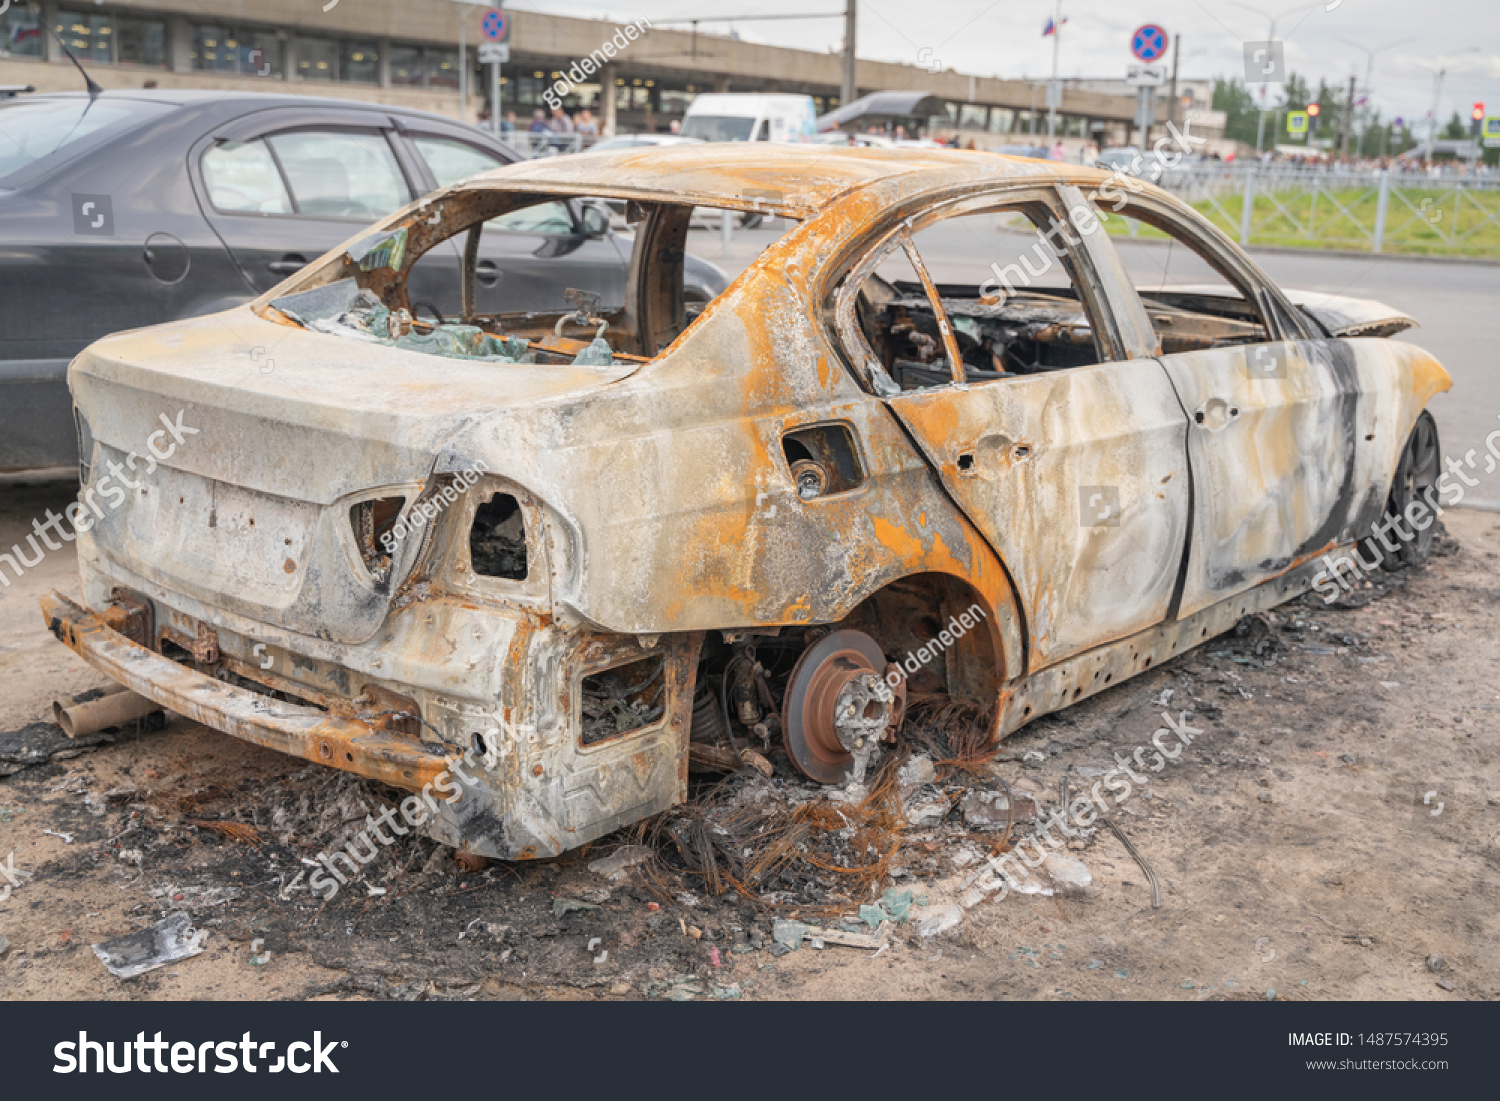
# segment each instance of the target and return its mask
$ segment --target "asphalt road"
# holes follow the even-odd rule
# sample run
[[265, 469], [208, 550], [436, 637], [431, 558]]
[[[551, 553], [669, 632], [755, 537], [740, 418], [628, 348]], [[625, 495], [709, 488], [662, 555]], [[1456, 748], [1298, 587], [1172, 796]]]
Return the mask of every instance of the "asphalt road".
[[[1308, 253], [1250, 251], [1253, 258], [1282, 287], [1377, 300], [1416, 319], [1422, 327], [1399, 336], [1431, 352], [1447, 369], [1455, 382], [1451, 392], [1436, 397], [1431, 404], [1445, 456], [1460, 460], [1470, 448], [1483, 457], [1487, 435], [1500, 428], [1500, 373], [1490, 369], [1490, 356], [1500, 351], [1500, 266], [1377, 257], [1347, 257]], [[1019, 234], [949, 232], [936, 237], [928, 230], [922, 242], [929, 264], [944, 267], [944, 274], [979, 281], [989, 276], [990, 263], [1014, 260]], [[735, 276], [780, 234], [772, 227], [737, 233], [730, 257], [724, 257], [717, 231], [696, 231], [689, 249]], [[1168, 260], [1166, 244], [1115, 241], [1130, 274], [1143, 286], [1162, 276], [1164, 262], [1178, 281], [1194, 273], [1183, 269], [1181, 248]], [[1485, 475], [1483, 461], [1476, 469], [1480, 482], [1463, 504], [1500, 511], [1500, 469]]]

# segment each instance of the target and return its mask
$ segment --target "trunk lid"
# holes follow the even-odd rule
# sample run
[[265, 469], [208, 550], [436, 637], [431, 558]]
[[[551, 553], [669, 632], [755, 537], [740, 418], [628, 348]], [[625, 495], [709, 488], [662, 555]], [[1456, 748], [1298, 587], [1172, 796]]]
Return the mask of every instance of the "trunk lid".
[[370, 497], [405, 495], [409, 505], [437, 471], [464, 467], [474, 441], [527, 432], [539, 404], [566, 403], [632, 375], [637, 363], [604, 368], [482, 363], [388, 347], [271, 323], [245, 309], [110, 337], [85, 350], [70, 368], [70, 386], [99, 449], [90, 480], [96, 503], [92, 543], [102, 558], [174, 592], [258, 621], [354, 644], [372, 636], [386, 616], [392, 594], [414, 563], [419, 540], [410, 539], [384, 584], [364, 570], [350, 520], [351, 506]]

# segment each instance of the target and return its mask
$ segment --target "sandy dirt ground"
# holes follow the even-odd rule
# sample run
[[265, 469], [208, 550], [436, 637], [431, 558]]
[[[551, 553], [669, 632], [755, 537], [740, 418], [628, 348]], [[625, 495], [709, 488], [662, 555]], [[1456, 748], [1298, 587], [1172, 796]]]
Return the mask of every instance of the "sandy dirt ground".
[[[898, 878], [875, 885], [913, 891], [909, 919], [881, 926], [884, 948], [782, 946], [772, 936], [777, 916], [855, 920], [861, 903], [833, 873], [794, 864], [773, 893], [717, 896], [668, 852], [611, 883], [588, 866], [636, 837], [621, 834], [554, 861], [466, 869], [429, 840], [400, 837], [330, 902], [295, 882], [305, 859], [336, 846], [390, 792], [217, 734], [181, 718], [19, 768], [26, 747], [56, 747], [50, 705], [105, 683], [43, 630], [35, 598], [49, 587], [77, 594], [71, 555], [58, 551], [0, 595], [0, 759], [0, 849], [23, 875], [0, 907], [0, 999], [558, 998], [801, 999], [1492, 999], [1500, 997], [1500, 764], [1495, 749], [1500, 686], [1493, 644], [1500, 635], [1500, 515], [1449, 512], [1444, 554], [1349, 609], [1308, 596], [1011, 737], [980, 783], [1007, 781], [1023, 804], [1055, 808], [1064, 777], [1077, 794], [1184, 711], [1203, 733], [1111, 814], [1159, 879], [1163, 905], [1154, 909], [1147, 877], [1113, 832], [1089, 830], [1065, 851], [1088, 868], [1090, 885], [977, 901], [954, 929], [923, 938], [920, 923], [937, 909], [939, 884], [998, 841], [958, 811], [892, 834]], [[208, 933], [203, 954], [126, 981], [109, 974], [89, 946], [143, 928], [178, 910]], [[35, 517], [67, 504], [71, 485], [0, 484], [0, 546], [10, 546]], [[786, 782], [732, 779], [752, 801]]]

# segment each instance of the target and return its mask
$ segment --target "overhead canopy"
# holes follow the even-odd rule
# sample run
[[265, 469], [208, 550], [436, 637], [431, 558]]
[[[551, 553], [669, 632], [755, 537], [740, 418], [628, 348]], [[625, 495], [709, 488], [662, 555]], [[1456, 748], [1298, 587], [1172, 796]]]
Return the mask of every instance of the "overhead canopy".
[[[1458, 139], [1440, 139], [1433, 143], [1425, 142], [1400, 155], [1399, 159], [1405, 161], [1420, 159], [1429, 155], [1436, 156], [1441, 155], [1464, 159], [1474, 158], [1478, 152], [1474, 141]], [[1432, 145], [1431, 155], [1428, 152], [1428, 144]]]
[[817, 127], [820, 132], [837, 129], [866, 120], [915, 117], [922, 118], [945, 114], [947, 101], [928, 93], [917, 91], [884, 91], [868, 94], [818, 118]]

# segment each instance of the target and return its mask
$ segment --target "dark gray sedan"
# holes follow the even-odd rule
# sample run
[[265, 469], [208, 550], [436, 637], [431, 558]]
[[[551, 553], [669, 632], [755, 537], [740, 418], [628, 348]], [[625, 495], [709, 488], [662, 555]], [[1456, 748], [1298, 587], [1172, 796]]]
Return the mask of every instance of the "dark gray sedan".
[[[268, 94], [148, 91], [24, 96], [0, 103], [0, 472], [73, 464], [77, 448], [65, 378], [68, 362], [88, 344], [109, 333], [224, 310], [260, 294], [377, 220], [436, 188], [519, 159], [517, 153], [474, 128], [429, 113], [332, 99]], [[503, 296], [511, 309], [552, 302], [569, 286], [597, 293], [606, 302], [624, 297], [630, 246], [609, 230], [607, 211], [561, 200], [493, 223], [483, 235], [477, 273], [481, 295]], [[415, 272], [414, 306], [438, 318], [457, 308], [461, 257], [455, 248]], [[728, 285], [714, 266], [689, 256], [684, 292], [688, 301], [708, 302]]]

